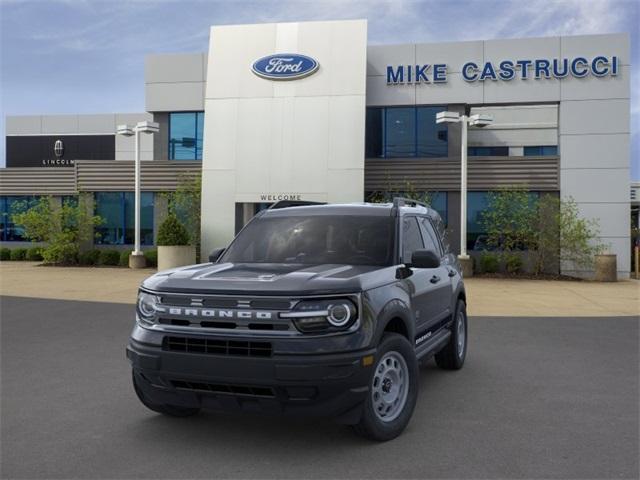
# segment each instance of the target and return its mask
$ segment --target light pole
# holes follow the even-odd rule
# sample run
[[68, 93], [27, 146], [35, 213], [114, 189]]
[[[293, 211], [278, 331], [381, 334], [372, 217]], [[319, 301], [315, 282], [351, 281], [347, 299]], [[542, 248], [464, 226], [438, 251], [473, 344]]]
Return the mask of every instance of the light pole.
[[461, 137], [461, 196], [460, 200], [461, 204], [460, 235], [460, 252], [459, 259], [467, 276], [471, 276], [473, 272], [472, 264], [468, 255], [466, 246], [467, 232], [467, 132], [468, 126], [484, 127], [492, 123], [493, 119], [491, 116], [483, 114], [477, 114], [469, 116], [465, 114], [461, 115], [457, 112], [443, 111], [436, 114], [436, 123], [461, 123], [462, 128]]
[[134, 178], [135, 188], [134, 211], [135, 224], [134, 229], [135, 240], [134, 243], [134, 249], [129, 258], [129, 268], [143, 268], [145, 265], [145, 259], [140, 247], [140, 152], [140, 144], [139, 137], [140, 133], [152, 134], [159, 132], [159, 124], [154, 122], [143, 121], [138, 123], [133, 127], [126, 125], [118, 125], [116, 133], [126, 137], [135, 136], [135, 147]]

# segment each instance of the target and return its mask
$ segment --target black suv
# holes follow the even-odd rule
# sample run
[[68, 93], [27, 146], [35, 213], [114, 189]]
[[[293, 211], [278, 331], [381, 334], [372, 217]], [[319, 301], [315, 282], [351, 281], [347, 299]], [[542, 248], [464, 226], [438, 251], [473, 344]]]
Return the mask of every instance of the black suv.
[[281, 202], [253, 217], [227, 248], [214, 251], [207, 263], [157, 273], [144, 281], [138, 295], [136, 322], [126, 352], [132, 365], [134, 389], [142, 403], [152, 410], [172, 416], [189, 416], [206, 409], [328, 416], [353, 426], [358, 433], [376, 440], [388, 440], [400, 434], [410, 420], [418, 394], [418, 361], [435, 355], [436, 364], [445, 369], [461, 369], [466, 355], [467, 322], [464, 288], [460, 269], [444, 240], [444, 228], [438, 213], [422, 203], [398, 198], [391, 204], [361, 204], [333, 205]]

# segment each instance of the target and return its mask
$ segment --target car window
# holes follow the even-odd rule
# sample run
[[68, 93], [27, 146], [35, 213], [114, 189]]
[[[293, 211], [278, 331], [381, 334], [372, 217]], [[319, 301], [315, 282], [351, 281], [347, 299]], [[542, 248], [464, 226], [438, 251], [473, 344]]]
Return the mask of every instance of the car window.
[[436, 234], [431, 223], [428, 219], [424, 217], [420, 217], [419, 222], [423, 236], [425, 246], [424, 249], [431, 250], [441, 257], [442, 257], [443, 253], [439, 242]]
[[263, 217], [254, 219], [241, 231], [219, 262], [251, 263], [320, 264], [340, 264], [384, 266], [392, 264], [394, 251], [394, 221], [393, 217], [345, 215], [314, 215], [308, 216]]
[[403, 222], [403, 237], [402, 242], [403, 250], [403, 263], [407, 263], [411, 262], [412, 253], [416, 250], [424, 248], [422, 239], [416, 217], [404, 217]]

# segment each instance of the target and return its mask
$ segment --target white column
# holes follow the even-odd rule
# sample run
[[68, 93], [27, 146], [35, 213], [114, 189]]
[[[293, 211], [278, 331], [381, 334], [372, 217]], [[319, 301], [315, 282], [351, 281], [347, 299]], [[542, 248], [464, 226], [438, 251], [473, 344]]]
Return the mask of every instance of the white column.
[[460, 246], [460, 258], [465, 259], [469, 258], [467, 254], [467, 249], [466, 245], [467, 241], [467, 139], [468, 117], [462, 114], [461, 119], [462, 136], [461, 165], [461, 193], [460, 200], [461, 204], [460, 227]]
[[141, 255], [140, 244], [140, 144], [139, 140], [140, 132], [138, 128], [135, 128], [135, 197], [134, 201], [135, 223], [134, 231], [135, 235], [134, 255]]

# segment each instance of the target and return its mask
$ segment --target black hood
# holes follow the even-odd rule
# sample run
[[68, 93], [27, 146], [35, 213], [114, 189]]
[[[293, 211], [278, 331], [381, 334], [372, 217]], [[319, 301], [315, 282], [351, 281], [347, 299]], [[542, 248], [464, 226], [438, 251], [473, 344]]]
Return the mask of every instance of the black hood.
[[389, 283], [395, 279], [395, 267], [326, 264], [320, 265], [239, 263], [229, 263], [215, 264], [207, 263], [160, 272], [143, 281], [142, 287], [155, 291], [167, 292], [254, 295], [285, 295], [289, 296], [316, 295], [344, 293], [356, 293]]

